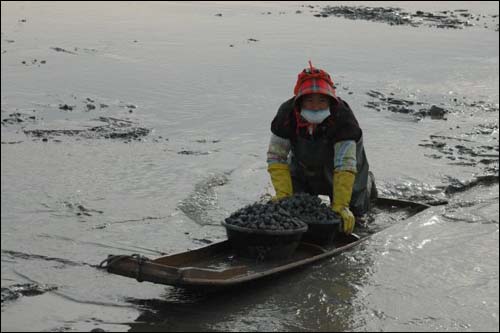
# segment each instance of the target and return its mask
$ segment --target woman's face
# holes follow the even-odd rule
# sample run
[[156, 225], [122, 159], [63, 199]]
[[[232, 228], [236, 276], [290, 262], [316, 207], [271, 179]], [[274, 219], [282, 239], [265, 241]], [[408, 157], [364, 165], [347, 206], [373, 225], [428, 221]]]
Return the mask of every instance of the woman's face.
[[302, 109], [315, 110], [313, 111], [328, 109], [330, 105], [330, 100], [328, 96], [321, 94], [316, 93], [312, 94], [309, 94], [302, 97]]

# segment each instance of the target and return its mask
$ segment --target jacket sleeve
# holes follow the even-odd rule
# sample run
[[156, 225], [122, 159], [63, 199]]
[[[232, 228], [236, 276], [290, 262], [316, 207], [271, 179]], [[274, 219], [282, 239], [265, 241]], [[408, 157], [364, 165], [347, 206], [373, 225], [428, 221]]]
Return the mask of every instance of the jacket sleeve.
[[348, 171], [353, 173], [357, 173], [356, 142], [353, 140], [346, 140], [335, 143], [334, 156], [334, 171]]
[[278, 163], [286, 164], [291, 147], [290, 140], [282, 138], [272, 133], [267, 154], [267, 160], [268, 166], [273, 164]]
[[290, 140], [292, 139], [294, 126], [293, 111], [293, 105], [294, 99], [292, 98], [282, 104], [279, 109], [271, 124], [271, 132], [275, 135], [281, 138]]
[[355, 116], [350, 107], [346, 102], [338, 98], [339, 103], [338, 104], [333, 111], [333, 125], [330, 131], [329, 135], [333, 142], [335, 143], [343, 141], [348, 141], [352, 140], [356, 142], [362, 137], [362, 131]]

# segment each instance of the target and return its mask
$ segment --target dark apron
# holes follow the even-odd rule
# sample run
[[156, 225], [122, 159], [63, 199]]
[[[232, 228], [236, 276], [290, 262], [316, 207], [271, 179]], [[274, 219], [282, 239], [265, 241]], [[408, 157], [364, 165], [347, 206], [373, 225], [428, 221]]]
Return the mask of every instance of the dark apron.
[[[328, 195], [332, 202], [333, 192], [334, 150], [334, 144], [326, 138], [311, 139], [309, 140], [298, 136], [292, 145], [289, 161], [292, 179], [294, 193], [304, 192], [313, 195]], [[373, 176], [369, 170], [369, 166], [364, 149], [362, 137], [356, 144], [357, 172], [354, 183], [352, 196], [350, 204], [350, 208], [354, 215], [359, 216], [364, 214], [369, 210], [370, 198], [374, 196], [376, 192]]]

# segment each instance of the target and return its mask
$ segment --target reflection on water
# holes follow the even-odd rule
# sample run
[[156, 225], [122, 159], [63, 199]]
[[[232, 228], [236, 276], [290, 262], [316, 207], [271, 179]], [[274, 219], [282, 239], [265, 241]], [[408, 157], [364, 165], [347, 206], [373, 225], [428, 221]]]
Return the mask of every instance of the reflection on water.
[[227, 330], [250, 331], [308, 331], [312, 330], [331, 331], [351, 330], [352, 314], [352, 299], [362, 278], [363, 273], [367, 268], [367, 259], [357, 265], [342, 255], [322, 264], [289, 273], [284, 276], [251, 283], [244, 286], [227, 290], [210, 292], [199, 292], [171, 289], [158, 300], [128, 300], [144, 308], [142, 313], [131, 326], [131, 331], [143, 331], [147, 330], [162, 331], [216, 331]]

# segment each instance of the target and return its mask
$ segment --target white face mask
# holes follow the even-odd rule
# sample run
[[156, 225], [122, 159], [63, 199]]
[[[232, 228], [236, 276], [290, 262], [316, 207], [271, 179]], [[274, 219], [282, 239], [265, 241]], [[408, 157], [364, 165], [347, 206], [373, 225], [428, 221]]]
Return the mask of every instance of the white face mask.
[[319, 124], [323, 122], [330, 114], [330, 110], [329, 108], [321, 110], [317, 110], [315, 111], [302, 108], [301, 112], [301, 116], [305, 119], [310, 123], [315, 124]]

